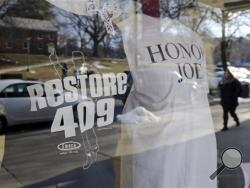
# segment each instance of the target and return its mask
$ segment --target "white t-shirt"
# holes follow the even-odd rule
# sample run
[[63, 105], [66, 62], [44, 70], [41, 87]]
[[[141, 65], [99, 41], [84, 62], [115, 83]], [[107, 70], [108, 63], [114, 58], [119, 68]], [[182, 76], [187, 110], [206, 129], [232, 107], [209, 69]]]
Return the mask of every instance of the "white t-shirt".
[[[122, 155], [121, 178], [120, 182], [122, 187], [212, 187], [216, 187], [216, 180], [210, 180], [209, 177], [217, 167], [217, 160], [216, 141], [207, 96], [207, 88], [206, 69], [203, 46], [199, 36], [178, 22], [168, 19], [162, 20], [143, 15], [132, 16], [118, 25], [123, 35], [123, 42], [134, 84], [126, 102], [123, 115], [119, 116], [122, 123], [122, 134], [118, 148], [117, 155]], [[133, 123], [133, 119], [140, 120]]]

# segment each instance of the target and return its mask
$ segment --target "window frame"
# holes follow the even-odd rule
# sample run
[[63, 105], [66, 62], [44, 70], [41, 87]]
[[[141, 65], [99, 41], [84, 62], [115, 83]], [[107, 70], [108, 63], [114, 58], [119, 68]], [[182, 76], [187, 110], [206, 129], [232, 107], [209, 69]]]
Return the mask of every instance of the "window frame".
[[[38, 48], [39, 50], [43, 50], [44, 48], [44, 44], [41, 42], [38, 43]], [[41, 44], [41, 48], [40, 46]]]
[[10, 49], [14, 48], [13, 47], [13, 42], [11, 40], [7, 40], [5, 43], [5, 48]]
[[49, 40], [53, 40], [53, 34], [52, 33], [48, 33], [48, 38]]
[[[27, 87], [36, 83], [14, 83], [16, 84], [11, 84], [4, 88], [0, 93], [0, 98], [28, 98], [30, 97], [27, 90], [27, 94], [29, 95], [25, 96], [21, 96], [18, 91], [18, 86], [21, 85], [25, 85]], [[14, 87], [14, 91], [13, 96], [8, 96], [5, 92], [6, 88], [7, 89], [11, 87]]]
[[[26, 39], [23, 43], [23, 49], [27, 50], [28, 48], [28, 43]], [[26, 43], [26, 47], [25, 45]]]
[[37, 39], [38, 38], [40, 40], [42, 40], [44, 38], [44, 34], [42, 33], [38, 33]]

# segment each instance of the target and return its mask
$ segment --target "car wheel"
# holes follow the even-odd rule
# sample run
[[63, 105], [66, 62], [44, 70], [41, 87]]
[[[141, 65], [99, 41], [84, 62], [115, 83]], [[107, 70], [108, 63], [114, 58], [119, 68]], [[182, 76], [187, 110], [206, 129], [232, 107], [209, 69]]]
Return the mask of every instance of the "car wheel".
[[6, 120], [2, 117], [0, 117], [0, 134], [4, 134], [6, 130], [6, 125], [7, 127], [6, 123]]

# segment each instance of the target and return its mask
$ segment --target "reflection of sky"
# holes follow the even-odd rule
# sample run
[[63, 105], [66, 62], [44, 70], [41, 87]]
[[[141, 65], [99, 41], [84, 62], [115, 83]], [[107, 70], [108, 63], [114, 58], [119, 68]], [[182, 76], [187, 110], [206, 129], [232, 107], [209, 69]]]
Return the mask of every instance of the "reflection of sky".
[[[210, 26], [209, 29], [214, 36], [216, 37], [220, 37], [222, 36], [221, 31], [221, 26], [219, 24], [215, 23], [210, 23], [209, 26]], [[242, 25], [244, 26], [240, 26], [237, 32], [235, 32], [234, 36], [236, 37], [240, 37], [240, 36], [244, 37], [248, 34], [250, 34], [250, 27], [246, 25]], [[237, 28], [233, 26], [229, 29], [227, 29], [227, 35], [231, 35], [229, 34], [231, 33]]]
[[[233, 36], [238, 37], [242, 36], [244, 37], [248, 34], [250, 34], [250, 24], [249, 19], [248, 19], [244, 17], [235, 17], [233, 21], [228, 24], [226, 24], [226, 35], [229, 36], [237, 29], [237, 30]], [[210, 32], [216, 37], [220, 37], [222, 36], [221, 31], [221, 26], [220, 24], [210, 20], [206, 20], [202, 25], [202, 27], [207, 29]], [[250, 16], [250, 12], [248, 13], [249, 15], [247, 16]], [[246, 24], [248, 23], [249, 25]], [[237, 28], [238, 26], [238, 30]]]
[[[240, 23], [241, 25], [238, 30], [234, 34], [235, 37], [243, 36], [243, 37], [250, 33], [250, 22], [248, 27], [245, 23], [249, 22], [249, 18], [243, 17], [240, 16], [236, 13], [230, 15], [231, 18], [232, 16], [234, 21], [230, 23], [230, 28], [228, 23], [226, 31], [227, 35], [231, 35], [238, 26]], [[205, 21], [201, 24], [201, 29], [207, 31], [214, 37], [221, 37], [221, 25], [210, 19]], [[117, 0], [119, 3], [122, 10], [120, 17], [120, 20], [126, 19], [130, 15], [132, 11], [133, 3], [129, 0]], [[72, 31], [72, 29], [66, 28], [68, 29], [64, 29], [63, 33], [68, 32], [72, 37], [76, 35]], [[60, 22], [65, 22], [65, 18], [61, 17], [63, 16], [58, 15], [57, 18]], [[105, 1], [106, 2], [111, 2], [111, 0], [107, 0], [109, 1]], [[192, 17], [190, 17], [186, 19], [192, 19]], [[248, 16], [249, 17], [250, 17], [250, 11]], [[104, 1], [100, 1], [103, 2], [105, 2]]]

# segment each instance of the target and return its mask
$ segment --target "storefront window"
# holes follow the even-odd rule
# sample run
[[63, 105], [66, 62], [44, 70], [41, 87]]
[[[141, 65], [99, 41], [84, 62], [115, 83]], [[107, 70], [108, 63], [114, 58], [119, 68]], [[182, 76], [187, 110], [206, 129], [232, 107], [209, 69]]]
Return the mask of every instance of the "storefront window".
[[[0, 41], [5, 41], [6, 45], [0, 47], [0, 187], [96, 187], [153, 188], [172, 187], [242, 187], [244, 181], [247, 186], [248, 164], [248, 149], [242, 145], [241, 137], [247, 140], [249, 116], [248, 106], [249, 88], [249, 26], [249, 3], [240, 1], [231, 2], [223, 2], [199, 0], [124, 0], [28, 0], [5, 0], [0, 3]], [[228, 121], [228, 113], [232, 115], [234, 122]], [[5, 39], [12, 35], [10, 42]], [[237, 139], [235, 143], [234, 134]]]

